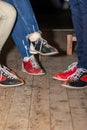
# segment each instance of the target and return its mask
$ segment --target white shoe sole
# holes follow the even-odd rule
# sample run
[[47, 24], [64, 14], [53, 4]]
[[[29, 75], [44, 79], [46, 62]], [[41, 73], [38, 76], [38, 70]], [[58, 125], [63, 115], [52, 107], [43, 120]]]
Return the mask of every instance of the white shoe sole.
[[54, 77], [53, 78], [53, 79], [61, 81], [67, 81], [67, 79], [62, 79]]
[[42, 53], [38, 51], [34, 50], [30, 50], [30, 53], [33, 54], [39, 54], [45, 56], [49, 56], [58, 54], [60, 52], [56, 52], [46, 53]]

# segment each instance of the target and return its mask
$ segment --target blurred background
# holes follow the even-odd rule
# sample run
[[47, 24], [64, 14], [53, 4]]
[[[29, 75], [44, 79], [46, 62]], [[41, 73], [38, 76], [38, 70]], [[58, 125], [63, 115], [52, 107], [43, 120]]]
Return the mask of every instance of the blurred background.
[[39, 23], [39, 25], [43, 27], [43, 28], [54, 29], [71, 29], [73, 28], [72, 24], [71, 15], [69, 7], [68, 0], [30, 0], [34, 11], [36, 15], [36, 17]]

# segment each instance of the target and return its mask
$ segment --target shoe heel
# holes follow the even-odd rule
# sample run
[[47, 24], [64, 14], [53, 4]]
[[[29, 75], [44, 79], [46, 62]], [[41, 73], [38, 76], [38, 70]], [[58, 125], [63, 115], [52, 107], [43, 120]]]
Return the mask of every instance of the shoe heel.
[[22, 62], [22, 71], [25, 72], [27, 71], [25, 70], [24, 67]]

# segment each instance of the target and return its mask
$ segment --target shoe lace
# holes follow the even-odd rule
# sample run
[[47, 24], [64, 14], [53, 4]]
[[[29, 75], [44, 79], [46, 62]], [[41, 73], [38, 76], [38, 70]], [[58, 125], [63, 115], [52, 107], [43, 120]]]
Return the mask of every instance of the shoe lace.
[[68, 79], [77, 80], [81, 77], [83, 73], [87, 72], [87, 70], [82, 68], [78, 68], [76, 72], [70, 76], [69, 75]]
[[41, 48], [43, 44], [45, 46], [48, 48], [51, 46], [47, 43], [47, 41], [46, 40], [41, 37], [42, 38], [40, 38], [37, 40], [41, 42]]
[[32, 65], [32, 66], [36, 68], [40, 68], [40, 67], [34, 56], [33, 55], [31, 59]]
[[2, 67], [4, 68], [0, 67], [1, 75], [1, 79], [3, 75], [10, 79], [16, 79], [17, 77], [17, 76], [10, 72], [8, 68], [4, 66]]
[[64, 71], [66, 73], [74, 69], [74, 68], [77, 64], [77, 62], [73, 62], [72, 64], [68, 66], [68, 69]]

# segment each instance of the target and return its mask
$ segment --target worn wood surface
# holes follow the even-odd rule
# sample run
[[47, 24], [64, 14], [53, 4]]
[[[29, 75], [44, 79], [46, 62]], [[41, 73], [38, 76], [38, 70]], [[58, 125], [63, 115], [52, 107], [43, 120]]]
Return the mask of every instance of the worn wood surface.
[[[18, 87], [8, 88], [0, 87], [0, 130], [87, 130], [87, 89], [81, 90], [77, 90], [67, 89], [61, 86], [62, 82], [55, 80], [52, 78], [55, 73], [66, 69], [68, 65], [77, 60], [75, 53], [71, 56], [64, 55], [50, 56], [46, 56], [48, 57], [42, 56], [40, 59], [43, 66], [46, 72], [46, 75], [42, 76], [31, 76], [21, 71], [21, 59], [17, 49], [14, 47], [9, 53], [7, 56], [7, 65], [17, 72], [25, 81], [25, 85]], [[66, 45], [64, 42], [63, 46], [64, 44], [66, 49]]]

